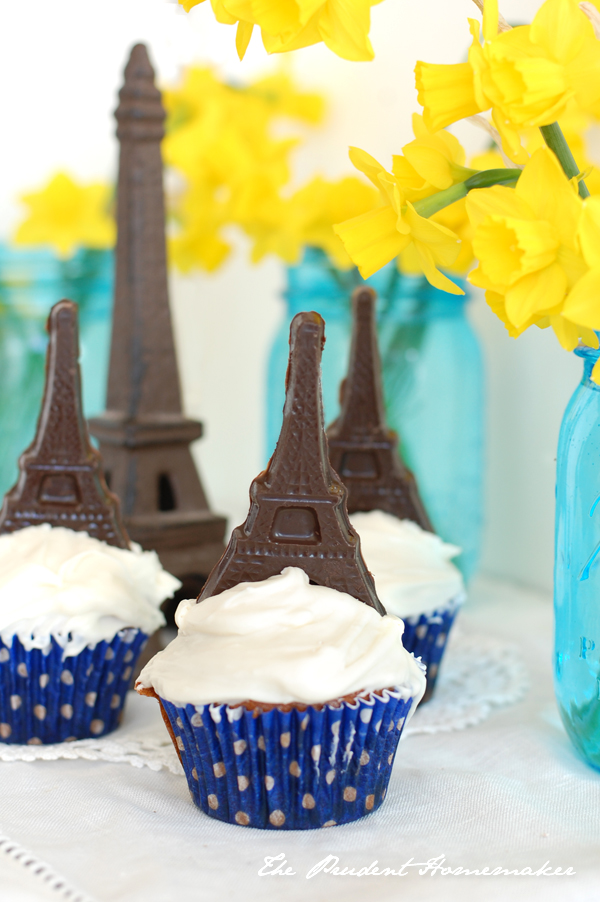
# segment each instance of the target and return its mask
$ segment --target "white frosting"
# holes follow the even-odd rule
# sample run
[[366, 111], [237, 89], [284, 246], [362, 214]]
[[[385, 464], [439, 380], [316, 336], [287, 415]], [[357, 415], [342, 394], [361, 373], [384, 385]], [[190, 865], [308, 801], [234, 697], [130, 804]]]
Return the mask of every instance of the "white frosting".
[[161, 568], [156, 552], [143, 550], [134, 543], [130, 551], [111, 546], [85, 533], [43, 524], [0, 536], [0, 636], [5, 644], [10, 644], [15, 633], [26, 648], [49, 648], [51, 635], [63, 646], [66, 656], [77, 654], [86, 645], [112, 639], [119, 629], [136, 626], [149, 635], [165, 623], [159, 605], [179, 588], [181, 582]]
[[299, 568], [285, 568], [281, 574], [259, 582], [245, 582], [197, 604], [192, 600], [181, 602], [176, 613], [179, 635], [145, 666], [137, 686], [154, 688], [158, 695], [180, 706], [185, 704], [232, 703], [248, 700], [274, 704], [294, 702], [313, 704], [329, 701], [358, 691], [398, 687], [405, 697], [421, 698], [425, 688], [424, 668], [402, 646], [403, 622], [394, 617], [379, 615], [374, 609], [344, 593], [309, 583], [308, 576]]
[[390, 514], [380, 511], [353, 513], [349, 519], [360, 536], [361, 550], [366, 564], [374, 577], [378, 596], [388, 612], [402, 618], [429, 612], [464, 599], [464, 586], [461, 574], [457, 567], [451, 563], [451, 558], [460, 553], [460, 548], [443, 542], [437, 535], [426, 531], [410, 520], [401, 520]]

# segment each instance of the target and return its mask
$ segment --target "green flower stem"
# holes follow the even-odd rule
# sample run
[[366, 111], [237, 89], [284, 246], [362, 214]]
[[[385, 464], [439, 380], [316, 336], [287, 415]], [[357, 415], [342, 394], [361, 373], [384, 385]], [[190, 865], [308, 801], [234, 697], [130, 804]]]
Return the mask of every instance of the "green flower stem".
[[[547, 126], [539, 127], [546, 144], [554, 153], [558, 159], [565, 173], [569, 179], [576, 177], [580, 174], [577, 164], [569, 147], [558, 123], [555, 122]], [[584, 181], [580, 178], [578, 186], [579, 190], [579, 195], [583, 198], [589, 197], [590, 193]]]
[[428, 218], [444, 208], [467, 196], [468, 192], [474, 189], [490, 187], [497, 184], [514, 187], [523, 170], [508, 168], [506, 169], [495, 169], [478, 172], [467, 179], [435, 194], [417, 201], [413, 204], [414, 208], [419, 215]]

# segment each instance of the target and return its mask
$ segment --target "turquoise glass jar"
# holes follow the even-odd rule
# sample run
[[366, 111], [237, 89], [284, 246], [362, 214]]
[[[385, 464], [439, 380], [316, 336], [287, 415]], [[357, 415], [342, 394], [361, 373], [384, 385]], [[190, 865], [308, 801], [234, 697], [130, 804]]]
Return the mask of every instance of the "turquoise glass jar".
[[[483, 362], [479, 343], [466, 315], [466, 297], [452, 295], [434, 288], [422, 277], [400, 275], [394, 261], [366, 281], [378, 293], [378, 329], [388, 424], [400, 434], [400, 453], [417, 478], [419, 490], [436, 531], [445, 541], [458, 545], [463, 551], [456, 561], [467, 579], [476, 571], [480, 554], [483, 514], [484, 424], [483, 420], [484, 386]], [[283, 297], [287, 307], [268, 359], [266, 403], [267, 419], [265, 460], [273, 452], [281, 427], [288, 356], [289, 324], [296, 312], [316, 309], [326, 321], [326, 339], [322, 364], [322, 381], [326, 426], [339, 414], [339, 387], [347, 371], [351, 332], [351, 292], [358, 285], [364, 283], [356, 269], [338, 271], [320, 249], [308, 247], [299, 265], [289, 267], [287, 287]]]
[[559, 436], [557, 459], [554, 594], [555, 628], [555, 690], [559, 710], [568, 735], [581, 756], [593, 767], [600, 770], [600, 389], [591, 379], [591, 373], [600, 351], [582, 347], [574, 352], [583, 358], [584, 368], [583, 377], [566, 408]]
[[84, 409], [86, 416], [101, 412], [104, 408], [110, 341], [113, 276], [113, 255], [111, 251], [81, 249], [69, 260], [60, 260], [48, 249], [24, 250], [0, 244], [0, 428], [2, 435], [0, 450], [0, 499], [17, 478], [17, 459], [33, 438], [42, 397], [47, 336], [45, 327], [50, 307], [64, 296], [78, 303]]
[[466, 315], [467, 296], [457, 296], [435, 289], [422, 277], [401, 276], [380, 311], [379, 333], [388, 423], [399, 434], [401, 455], [416, 477], [422, 498], [436, 532], [445, 540], [460, 547], [463, 552], [455, 560], [467, 580], [476, 571], [480, 555], [483, 518], [484, 418], [484, 375], [482, 353], [477, 337]]

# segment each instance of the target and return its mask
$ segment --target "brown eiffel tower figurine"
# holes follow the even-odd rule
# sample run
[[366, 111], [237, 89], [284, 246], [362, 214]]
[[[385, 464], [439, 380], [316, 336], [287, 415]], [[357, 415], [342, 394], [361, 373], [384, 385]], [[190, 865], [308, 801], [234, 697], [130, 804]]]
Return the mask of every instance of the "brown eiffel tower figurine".
[[102, 470], [100, 454], [91, 446], [82, 410], [79, 358], [77, 307], [72, 301], [62, 300], [52, 308], [48, 321], [50, 340], [47, 354], [45, 390], [35, 438], [19, 459], [19, 477], [15, 486], [6, 494], [0, 514], [0, 533], [10, 533], [26, 527], [46, 523], [88, 533], [94, 537], [121, 548], [129, 548], [128, 538], [120, 516], [118, 498], [108, 490]]
[[106, 413], [90, 420], [90, 431], [98, 438], [110, 486], [120, 497], [128, 534], [145, 548], [157, 550], [163, 567], [183, 580], [185, 597], [197, 593], [222, 551], [226, 519], [211, 512], [189, 447], [202, 433], [202, 423], [183, 417], [179, 380], [170, 313], [167, 280], [162, 160], [160, 146], [165, 115], [145, 46], [135, 45], [125, 70], [125, 78], [116, 115], [120, 152], [117, 206], [116, 276]]
[[382, 510], [403, 519], [410, 519], [429, 531], [433, 529], [419, 495], [414, 476], [402, 462], [398, 453], [398, 436], [386, 426], [381, 377], [381, 369], [375, 321], [376, 294], [369, 287], [355, 289], [353, 296], [353, 331], [348, 374], [342, 386], [341, 410], [338, 419], [328, 427], [329, 456], [332, 466], [339, 474], [348, 491], [348, 509], [350, 513], [361, 511]]
[[256, 582], [280, 573], [284, 567], [294, 566], [302, 568], [314, 583], [345, 592], [385, 614], [385, 610], [377, 598], [373, 581], [360, 552], [360, 540], [349, 522], [346, 507], [346, 490], [330, 466], [324, 429], [320, 379], [320, 363], [324, 339], [324, 322], [318, 313], [306, 312], [295, 315], [291, 325], [290, 352], [282, 430], [275, 451], [266, 469], [253, 481], [250, 491], [251, 507], [245, 523], [235, 529], [225, 553], [210, 575], [198, 600], [212, 596], [244, 581]]

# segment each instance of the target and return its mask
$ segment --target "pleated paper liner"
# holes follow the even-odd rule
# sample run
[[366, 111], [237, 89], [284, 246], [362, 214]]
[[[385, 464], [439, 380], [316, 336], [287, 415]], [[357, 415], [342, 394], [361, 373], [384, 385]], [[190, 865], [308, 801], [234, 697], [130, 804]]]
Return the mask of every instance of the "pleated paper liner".
[[54, 638], [47, 650], [34, 649], [27, 651], [15, 635], [10, 646], [0, 641], [0, 741], [15, 744], [52, 744], [71, 740], [102, 736], [117, 727], [137, 659], [148, 637], [138, 629], [130, 628], [119, 631], [111, 641], [103, 641], [83, 649], [76, 655], [65, 658], [63, 649]]
[[437, 609], [431, 612], [404, 618], [405, 629], [402, 639], [404, 648], [416, 657], [420, 657], [426, 668], [427, 688], [421, 704], [429, 700], [433, 694], [441, 662], [446, 646], [449, 633], [464, 597], [460, 596], [450, 601], [447, 607]]
[[233, 706], [218, 704], [178, 707], [147, 689], [141, 692], [159, 698], [164, 718], [184, 768], [193, 801], [209, 816], [229, 823], [274, 830], [311, 829], [348, 823], [376, 810], [384, 800], [399, 739], [414, 700], [400, 690], [384, 689], [328, 704], [312, 706], [297, 705], [261, 706], [250, 703]]

